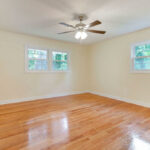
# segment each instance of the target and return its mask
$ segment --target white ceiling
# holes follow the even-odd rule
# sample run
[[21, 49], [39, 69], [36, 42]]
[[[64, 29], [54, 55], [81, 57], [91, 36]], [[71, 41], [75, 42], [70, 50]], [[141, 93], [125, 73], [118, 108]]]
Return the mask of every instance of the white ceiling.
[[56, 33], [71, 30], [66, 27], [58, 24], [60, 22], [65, 22], [74, 25], [79, 22], [73, 19], [74, 14], [86, 14], [89, 18], [84, 23], [89, 23], [98, 19], [98, 20], [102, 21], [102, 24], [92, 28], [94, 29], [105, 30], [108, 32], [104, 35], [101, 35], [92, 33], [88, 33], [88, 38], [82, 42], [86, 44], [95, 42], [104, 39], [131, 32], [148, 27], [150, 27], [150, 0], [0, 0], [0, 29], [4, 29], [6, 30], [29, 34], [52, 38], [54, 39], [67, 41], [74, 42], [79, 42], [74, 37], [74, 33], [70, 33], [62, 35], [59, 35]]

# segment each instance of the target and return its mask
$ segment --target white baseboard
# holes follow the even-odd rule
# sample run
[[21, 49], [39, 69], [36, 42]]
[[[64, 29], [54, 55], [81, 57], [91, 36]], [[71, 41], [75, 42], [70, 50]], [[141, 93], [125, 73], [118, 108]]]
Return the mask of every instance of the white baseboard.
[[129, 103], [138, 105], [150, 108], [150, 102], [149, 104], [145, 103], [141, 100], [140, 101], [138, 100], [139, 101], [135, 100], [126, 98], [115, 96], [110, 95], [108, 94], [104, 94], [99, 92], [89, 91], [89, 93], [101, 96], [106, 97], [117, 100], [122, 101]]
[[57, 94], [51, 94], [43, 96], [36, 96], [24, 98], [11, 99], [7, 100], [0, 100], [0, 105], [15, 103], [25, 102], [28, 101], [32, 101], [41, 99], [45, 99], [49, 98], [58, 97], [72, 95], [78, 94], [89, 93], [101, 96], [106, 97], [113, 99], [122, 101], [127, 102], [129, 103], [138, 105], [150, 108], [150, 103], [148, 104], [144, 103], [142, 100], [140, 101], [129, 99], [116, 96], [113, 96], [108, 94], [104, 94], [99, 92], [89, 91], [77, 91], [73, 92], [69, 92]]
[[43, 99], [51, 98], [56, 97], [66, 96], [71, 95], [80, 94], [87, 93], [87, 91], [77, 91], [73, 92], [69, 92], [57, 94], [51, 94], [43, 96], [36, 96], [24, 98], [11, 99], [7, 100], [0, 100], [0, 105], [9, 104], [14, 103], [18, 103], [23, 102], [36, 100]]

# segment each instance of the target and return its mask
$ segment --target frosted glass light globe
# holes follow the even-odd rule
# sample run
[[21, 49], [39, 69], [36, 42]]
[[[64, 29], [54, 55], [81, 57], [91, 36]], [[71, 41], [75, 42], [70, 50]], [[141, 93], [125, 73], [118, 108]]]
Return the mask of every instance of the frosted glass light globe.
[[75, 35], [76, 40], [77, 39], [80, 39], [81, 38], [81, 34], [82, 34], [79, 30]]
[[86, 39], [87, 37], [87, 33], [86, 32], [82, 32], [81, 35], [81, 39]]

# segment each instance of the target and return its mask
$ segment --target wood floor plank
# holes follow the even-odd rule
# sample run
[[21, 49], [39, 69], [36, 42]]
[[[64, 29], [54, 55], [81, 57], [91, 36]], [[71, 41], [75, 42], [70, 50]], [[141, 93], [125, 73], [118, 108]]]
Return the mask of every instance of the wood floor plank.
[[0, 150], [139, 150], [140, 146], [143, 148], [140, 150], [150, 150], [150, 109], [145, 107], [140, 106], [119, 101], [87, 93], [84, 94], [74, 95], [55, 98], [45, 99], [35, 101], [12, 104], [4, 105], [0, 105]]

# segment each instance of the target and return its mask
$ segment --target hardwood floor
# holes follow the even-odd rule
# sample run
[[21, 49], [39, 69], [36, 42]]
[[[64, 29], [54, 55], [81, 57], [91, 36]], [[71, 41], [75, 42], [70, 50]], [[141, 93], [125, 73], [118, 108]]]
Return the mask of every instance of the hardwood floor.
[[75, 95], [56, 98], [40, 100], [29, 102], [20, 103], [5, 105], [0, 106], [0, 150], [150, 150], [150, 109], [143, 107], [106, 98], [86, 93], [86, 94]]

